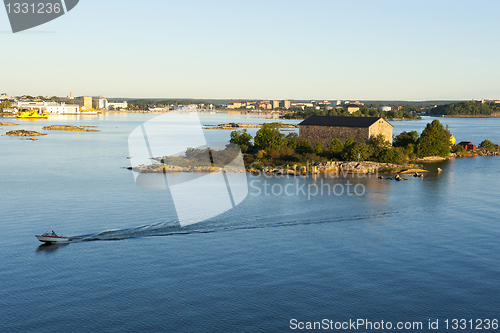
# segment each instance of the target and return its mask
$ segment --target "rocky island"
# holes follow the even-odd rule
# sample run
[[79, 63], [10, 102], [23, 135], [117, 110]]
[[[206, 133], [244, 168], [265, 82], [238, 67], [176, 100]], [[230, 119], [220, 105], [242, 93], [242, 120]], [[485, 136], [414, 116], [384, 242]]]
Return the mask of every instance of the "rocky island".
[[28, 137], [37, 136], [41, 136], [48, 135], [45, 133], [41, 133], [34, 131], [27, 131], [23, 129], [24, 130], [20, 130], [10, 131], [5, 134], [8, 136], [17, 136]]
[[[262, 128], [263, 124], [253, 124], [231, 123], [227, 123], [229, 124], [209, 125], [203, 126], [203, 129], [233, 129], [233, 130], [237, 128], [241, 129], [248, 128]], [[289, 124], [285, 124], [279, 123], [279, 127], [280, 129], [285, 128], [287, 129], [298, 128], [298, 125]]]
[[52, 130], [69, 131], [88, 132], [96, 132], [100, 131], [98, 130], [87, 128], [91, 126], [83, 126], [65, 125], [52, 125], [50, 126], [46, 126], [42, 128], [45, 130]]
[[0, 122], [0, 126], [11, 126], [20, 125], [16, 123], [5, 122]]

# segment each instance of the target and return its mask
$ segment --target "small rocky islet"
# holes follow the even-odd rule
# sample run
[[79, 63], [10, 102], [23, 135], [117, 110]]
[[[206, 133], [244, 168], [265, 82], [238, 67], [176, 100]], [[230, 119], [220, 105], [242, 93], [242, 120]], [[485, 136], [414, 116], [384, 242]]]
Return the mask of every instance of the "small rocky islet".
[[15, 126], [20, 124], [8, 122], [0, 122], [0, 126]]
[[93, 126], [84, 126], [64, 125], [49, 125], [51, 126], [47, 126], [43, 127], [43, 130], [49, 130], [68, 131], [87, 132], [99, 132], [99, 130], [88, 128]]
[[[229, 123], [227, 124], [211, 125], [207, 125], [203, 126], [203, 129], [233, 129], [237, 128], [241, 129], [250, 128], [260, 128], [264, 125], [262, 124], [253, 124], [233, 123]], [[290, 124], [279, 124], [279, 128], [282, 129], [287, 129], [298, 128], [298, 125]]]
[[25, 137], [42, 136], [47, 135], [46, 133], [42, 133], [34, 131], [29, 131], [22, 129], [23, 130], [18, 130], [10, 131], [5, 134], [8, 136], [14, 136]]

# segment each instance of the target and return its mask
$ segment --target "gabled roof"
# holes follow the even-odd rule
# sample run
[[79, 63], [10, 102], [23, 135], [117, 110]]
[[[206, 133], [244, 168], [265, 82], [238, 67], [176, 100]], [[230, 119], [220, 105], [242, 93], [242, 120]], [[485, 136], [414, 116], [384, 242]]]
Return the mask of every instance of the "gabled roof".
[[471, 144], [472, 146], [472, 142], [468, 141], [461, 141], [461, 142], [457, 144], [459, 145], [467, 145]]
[[303, 121], [299, 125], [325, 126], [350, 127], [369, 127], [375, 123], [379, 120], [384, 118], [378, 117], [354, 117], [332, 116], [319, 116], [313, 115]]

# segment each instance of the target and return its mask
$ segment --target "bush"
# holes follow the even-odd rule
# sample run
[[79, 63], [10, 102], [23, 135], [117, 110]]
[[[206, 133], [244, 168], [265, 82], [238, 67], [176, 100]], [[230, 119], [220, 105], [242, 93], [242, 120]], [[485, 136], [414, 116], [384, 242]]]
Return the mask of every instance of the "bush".
[[459, 145], [454, 145], [451, 149], [452, 152], [455, 153], [461, 153], [465, 151], [465, 148], [463, 146]]
[[308, 140], [305, 140], [299, 139], [297, 143], [297, 147], [295, 149], [296, 152], [300, 154], [304, 154], [313, 153], [313, 150], [311, 144]]
[[377, 158], [378, 162], [385, 163], [403, 164], [407, 161], [407, 157], [404, 152], [404, 149], [400, 147], [395, 147], [391, 148], [384, 149], [378, 154]]
[[318, 156], [319, 155], [323, 153], [323, 148], [321, 143], [319, 141], [318, 143], [316, 143], [315, 152]]
[[410, 144], [416, 145], [418, 141], [419, 137], [418, 132], [414, 131], [406, 132], [406, 131], [401, 133], [394, 138], [394, 144], [392, 144], [396, 147], [406, 147]]
[[495, 145], [489, 140], [487, 139], [483, 141], [482, 141], [479, 147], [489, 149], [495, 149]]
[[344, 146], [344, 148], [349, 146], [353, 144], [354, 144], [355, 140], [354, 142], [354, 138], [350, 137], [349, 137], [345, 143]]
[[339, 139], [336, 139], [331, 142], [330, 153], [335, 154], [339, 153], [343, 150], [344, 146]]
[[370, 153], [369, 147], [363, 142], [355, 142], [353, 143], [345, 146], [343, 151], [341, 155], [343, 160], [348, 161], [358, 161], [358, 155], [359, 157], [359, 161], [363, 161], [368, 159], [371, 154]]

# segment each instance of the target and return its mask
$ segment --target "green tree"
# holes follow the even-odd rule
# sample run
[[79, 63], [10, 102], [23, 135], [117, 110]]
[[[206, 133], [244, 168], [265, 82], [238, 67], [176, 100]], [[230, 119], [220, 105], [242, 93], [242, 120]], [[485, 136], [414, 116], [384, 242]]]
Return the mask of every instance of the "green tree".
[[404, 149], [400, 147], [390, 147], [392, 148], [387, 148], [382, 150], [378, 155], [377, 157], [377, 161], [381, 163], [388, 163], [401, 164], [405, 163], [407, 157], [404, 152]]
[[287, 144], [284, 134], [280, 133], [279, 128], [281, 123], [267, 123], [262, 126], [257, 133], [254, 139], [255, 146], [261, 149], [268, 151], [280, 151], [283, 146]]
[[309, 154], [313, 153], [313, 151], [311, 143], [307, 140], [300, 139], [295, 150], [297, 153], [302, 154]]
[[246, 129], [245, 129], [241, 131], [232, 131], [231, 133], [231, 137], [230, 142], [235, 144], [239, 146], [242, 152], [242, 153], [246, 153], [252, 146], [251, 139], [252, 141], [252, 136], [248, 133]]
[[391, 143], [386, 140], [384, 135], [383, 134], [379, 134], [374, 138], [372, 139], [370, 144], [370, 148], [375, 155], [376, 155], [381, 151], [385, 149], [388, 149], [391, 145]]
[[344, 146], [344, 148], [341, 155], [343, 160], [348, 161], [358, 161], [358, 155], [359, 157], [359, 161], [363, 161], [368, 159], [370, 155], [370, 150], [367, 144], [363, 142], [354, 142], [353, 144]]
[[98, 102], [96, 100], [92, 100], [92, 107], [93, 109], [97, 109], [98, 105]]
[[12, 105], [13, 104], [9, 101], [7, 100], [0, 103], [0, 111], [3, 111], [4, 108], [10, 108]]
[[354, 144], [355, 140], [354, 142], [354, 138], [350, 137], [349, 137], [345, 143], [344, 146], [344, 148], [349, 146], [353, 144]]
[[332, 140], [330, 149], [330, 153], [335, 154], [339, 153], [343, 150], [344, 146], [340, 140], [338, 139], [334, 139], [336, 140]]
[[295, 150], [297, 147], [300, 140], [299, 136], [297, 133], [293, 132], [290, 132], [285, 138], [287, 141], [287, 146], [292, 149]]
[[495, 145], [490, 140], [486, 139], [487, 140], [482, 141], [479, 146], [479, 147], [489, 149], [495, 149]]
[[318, 153], [318, 155], [323, 153], [323, 148], [321, 143], [319, 141], [318, 143], [316, 143], [315, 152], [317, 155]]
[[450, 151], [450, 139], [451, 135], [449, 131], [443, 127], [443, 125], [437, 120], [433, 120], [423, 131], [418, 141], [417, 148], [417, 154], [419, 157], [432, 156], [440, 156], [445, 157], [449, 155]]
[[418, 141], [419, 137], [418, 132], [416, 131], [405, 132], [407, 131], [401, 133], [395, 137], [393, 145], [396, 147], [406, 147], [410, 144], [416, 145]]

